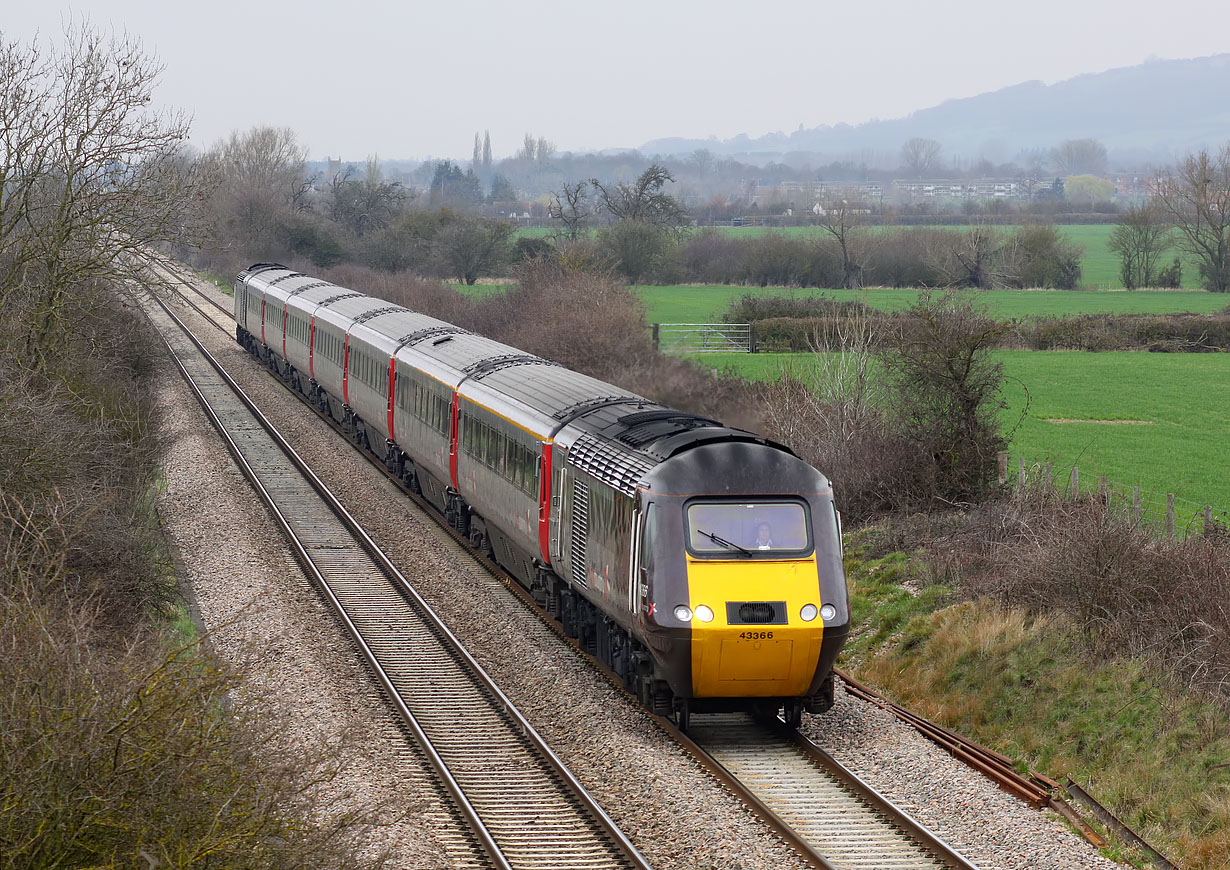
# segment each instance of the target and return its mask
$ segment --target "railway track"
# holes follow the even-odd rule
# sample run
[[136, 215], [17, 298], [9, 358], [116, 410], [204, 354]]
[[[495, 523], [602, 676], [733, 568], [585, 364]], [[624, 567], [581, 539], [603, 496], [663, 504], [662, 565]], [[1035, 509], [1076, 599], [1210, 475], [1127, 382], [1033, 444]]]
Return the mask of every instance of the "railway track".
[[[742, 715], [693, 717], [688, 733], [681, 732], [671, 720], [647, 713], [671, 739], [680, 744], [707, 771], [725, 783], [815, 867], [840, 870], [930, 868], [976, 869], [972, 863], [865, 783], [820, 748], [778, 723], [761, 723]], [[621, 690], [623, 682], [592, 655], [583, 650], [543, 612], [521, 586], [492, 561], [472, 550], [460, 534], [441, 521], [421, 498], [395, 480], [400, 489], [419, 506], [455, 544], [457, 553], [487, 571], [536, 613], [551, 630], [609, 678]], [[234, 322], [230, 312], [197, 287], [192, 279], [173, 274], [169, 283], [192, 308], [219, 329], [233, 336]], [[208, 304], [203, 308], [182, 292], [185, 287]], [[384, 465], [366, 453], [362, 454], [384, 473]], [[312, 408], [323, 419], [345, 437], [338, 425]], [[215, 309], [227, 315], [220, 319]]]
[[648, 863], [586, 791], [389, 560], [177, 316], [166, 304], [152, 298], [144, 307], [211, 420], [288, 537], [291, 547], [357, 646], [408, 730], [413, 734], [467, 826], [479, 853], [467, 864], [511, 870], [523, 868], [649, 868]]

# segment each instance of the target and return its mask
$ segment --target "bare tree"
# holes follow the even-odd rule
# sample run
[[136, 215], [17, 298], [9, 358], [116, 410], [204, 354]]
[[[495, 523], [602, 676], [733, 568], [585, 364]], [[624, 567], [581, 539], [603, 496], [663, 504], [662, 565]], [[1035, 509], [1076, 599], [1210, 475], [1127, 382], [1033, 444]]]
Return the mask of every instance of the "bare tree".
[[539, 162], [546, 162], [555, 153], [556, 149], [555, 144], [544, 137], [539, 137], [537, 141], [535, 157]]
[[1131, 206], [1120, 218], [1108, 241], [1108, 247], [1120, 258], [1120, 276], [1126, 289], [1156, 286], [1157, 269], [1162, 256], [1171, 246], [1171, 229], [1166, 223], [1161, 209], [1156, 201], [1151, 200], [1138, 205]]
[[552, 193], [548, 213], [551, 219], [560, 221], [562, 225], [561, 237], [569, 241], [576, 241], [587, 226], [593, 213], [589, 200], [589, 184], [583, 180], [571, 184], [565, 183], [561, 191]]
[[353, 178], [353, 171], [349, 168], [343, 173], [337, 173], [331, 181], [326, 207], [327, 216], [359, 237], [390, 225], [401, 212], [409, 194], [399, 182], [384, 182], [380, 162], [376, 155], [370, 155], [367, 161], [363, 179]]
[[818, 226], [835, 242], [842, 261], [842, 286], [846, 289], [856, 289], [861, 286], [863, 266], [861, 262], [864, 245], [864, 225], [866, 217], [866, 209], [861, 208], [845, 199], [840, 199], [823, 210]]
[[533, 161], [536, 157], [538, 145], [538, 141], [532, 134], [527, 132], [523, 138], [523, 145], [516, 155], [517, 159], [529, 161]]
[[433, 252], [443, 271], [456, 277], [469, 285], [475, 284], [480, 277], [496, 273], [511, 259], [511, 239], [514, 227], [509, 223], [482, 218], [462, 217], [447, 224], [436, 235], [433, 242]]
[[482, 148], [480, 135], [476, 130], [474, 137], [472, 159], [472, 166], [477, 169], [482, 163]]
[[1105, 173], [1108, 159], [1106, 147], [1094, 138], [1066, 140], [1053, 150], [1051, 157], [1060, 175], [1078, 175], [1082, 174], [1101, 175]]
[[209, 207], [213, 224], [223, 236], [223, 244], [263, 249], [273, 244], [277, 229], [287, 212], [295, 210], [304, 189], [306, 151], [289, 128], [257, 127], [244, 132], [234, 131], [227, 140], [215, 144], [203, 158], [213, 183]]
[[940, 162], [941, 144], [933, 139], [914, 137], [904, 143], [901, 154], [903, 164], [916, 177], [922, 177], [934, 171]]
[[484, 133], [482, 152], [482, 164], [484, 168], [490, 168], [492, 164], [492, 152], [490, 135], [489, 130]]
[[1195, 258], [1207, 289], [1219, 292], [1230, 292], [1230, 143], [1213, 155], [1204, 149], [1183, 159], [1175, 170], [1159, 182], [1156, 199], [1163, 212], [1179, 231], [1178, 245], [1186, 253]]
[[998, 283], [1003, 283], [1001, 269], [1005, 260], [1012, 261], [1005, 248], [1007, 239], [1003, 233], [994, 228], [973, 223], [967, 230], [938, 232], [929, 237], [930, 244], [926, 256], [927, 261], [948, 286], [987, 289]]
[[662, 165], [652, 164], [631, 184], [621, 183], [608, 187], [596, 179], [591, 179], [591, 183], [597, 192], [603, 209], [617, 221], [637, 221], [663, 228], [676, 228], [688, 221], [688, 213], [679, 201], [662, 190], [666, 184], [674, 181], [673, 176]]
[[41, 366], [64, 322], [72, 295], [91, 282], [117, 281], [132, 276], [154, 248], [185, 241], [184, 232], [195, 223], [194, 207], [199, 201], [199, 170], [181, 150], [188, 131], [187, 117], [177, 112], [160, 112], [150, 109], [152, 90], [163, 68], [129, 35], [103, 34], [83, 24], [69, 24], [62, 46], [49, 48], [0, 40], [0, 306], [20, 297], [30, 316], [26, 347], [35, 368]]

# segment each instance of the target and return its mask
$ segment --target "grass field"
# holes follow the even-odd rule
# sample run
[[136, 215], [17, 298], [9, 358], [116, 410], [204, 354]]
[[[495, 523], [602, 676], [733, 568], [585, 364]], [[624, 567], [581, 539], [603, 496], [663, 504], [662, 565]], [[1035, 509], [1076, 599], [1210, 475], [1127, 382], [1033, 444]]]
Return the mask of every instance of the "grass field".
[[[1078, 466], [1085, 477], [1104, 475], [1113, 481], [1159, 493], [1173, 492], [1180, 498], [1230, 509], [1230, 451], [1225, 448], [1225, 434], [1230, 428], [1230, 392], [1223, 387], [1230, 381], [1230, 356], [1223, 354], [1183, 354], [999, 351], [1006, 375], [1004, 422], [1011, 431], [1011, 451], [1031, 461], [1054, 463], [1056, 470]], [[784, 366], [804, 367], [805, 354], [714, 354], [696, 358], [717, 367], [730, 366], [748, 377], [765, 380], [776, 378]]]
[[[1008, 318], [1096, 313], [1160, 313], [1181, 312], [1210, 313], [1230, 305], [1230, 296], [1202, 291], [1126, 291], [995, 290], [973, 292], [987, 305], [994, 316]], [[828, 290], [720, 285], [636, 286], [647, 307], [647, 317], [650, 322], [709, 322], [720, 319], [731, 302], [745, 295], [765, 296], [792, 295], [797, 297], [822, 296], [839, 299], [858, 299], [883, 310], [896, 310], [911, 305], [919, 291], [907, 289]]]

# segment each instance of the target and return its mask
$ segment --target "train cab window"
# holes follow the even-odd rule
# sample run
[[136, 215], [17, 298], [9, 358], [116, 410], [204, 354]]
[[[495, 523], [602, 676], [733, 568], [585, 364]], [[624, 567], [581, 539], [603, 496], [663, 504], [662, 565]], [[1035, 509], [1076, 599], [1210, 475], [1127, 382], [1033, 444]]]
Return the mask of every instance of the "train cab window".
[[806, 504], [798, 501], [722, 502], [692, 501], [686, 507], [688, 549], [695, 557], [728, 558], [802, 556], [810, 552], [812, 547]]

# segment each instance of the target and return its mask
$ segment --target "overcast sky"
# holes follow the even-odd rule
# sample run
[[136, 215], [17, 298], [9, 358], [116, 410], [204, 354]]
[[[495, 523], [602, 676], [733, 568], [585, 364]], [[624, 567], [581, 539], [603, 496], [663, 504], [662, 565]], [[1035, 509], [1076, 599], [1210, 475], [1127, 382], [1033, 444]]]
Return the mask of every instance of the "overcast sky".
[[470, 156], [474, 131], [489, 129], [497, 159], [515, 152], [526, 132], [551, 139], [562, 151], [635, 146], [658, 136], [725, 137], [897, 116], [944, 101], [1036, 78], [1048, 82], [1156, 58], [1196, 57], [1230, 50], [1230, 3], [1213, 0], [1171, 0], [1161, 5], [1137, 0], [852, 0], [619, 0], [518, 0], [514, 2], [390, 0], [216, 0], [192, 4], [167, 0], [95, 0], [60, 6], [53, 0], [4, 0], [0, 25], [7, 40], [58, 35], [69, 12], [135, 35], [167, 65], [157, 97], [194, 115], [193, 140], [204, 147], [234, 130], [267, 124], [293, 127], [315, 160], [327, 154], [357, 161], [374, 151], [382, 157]]

